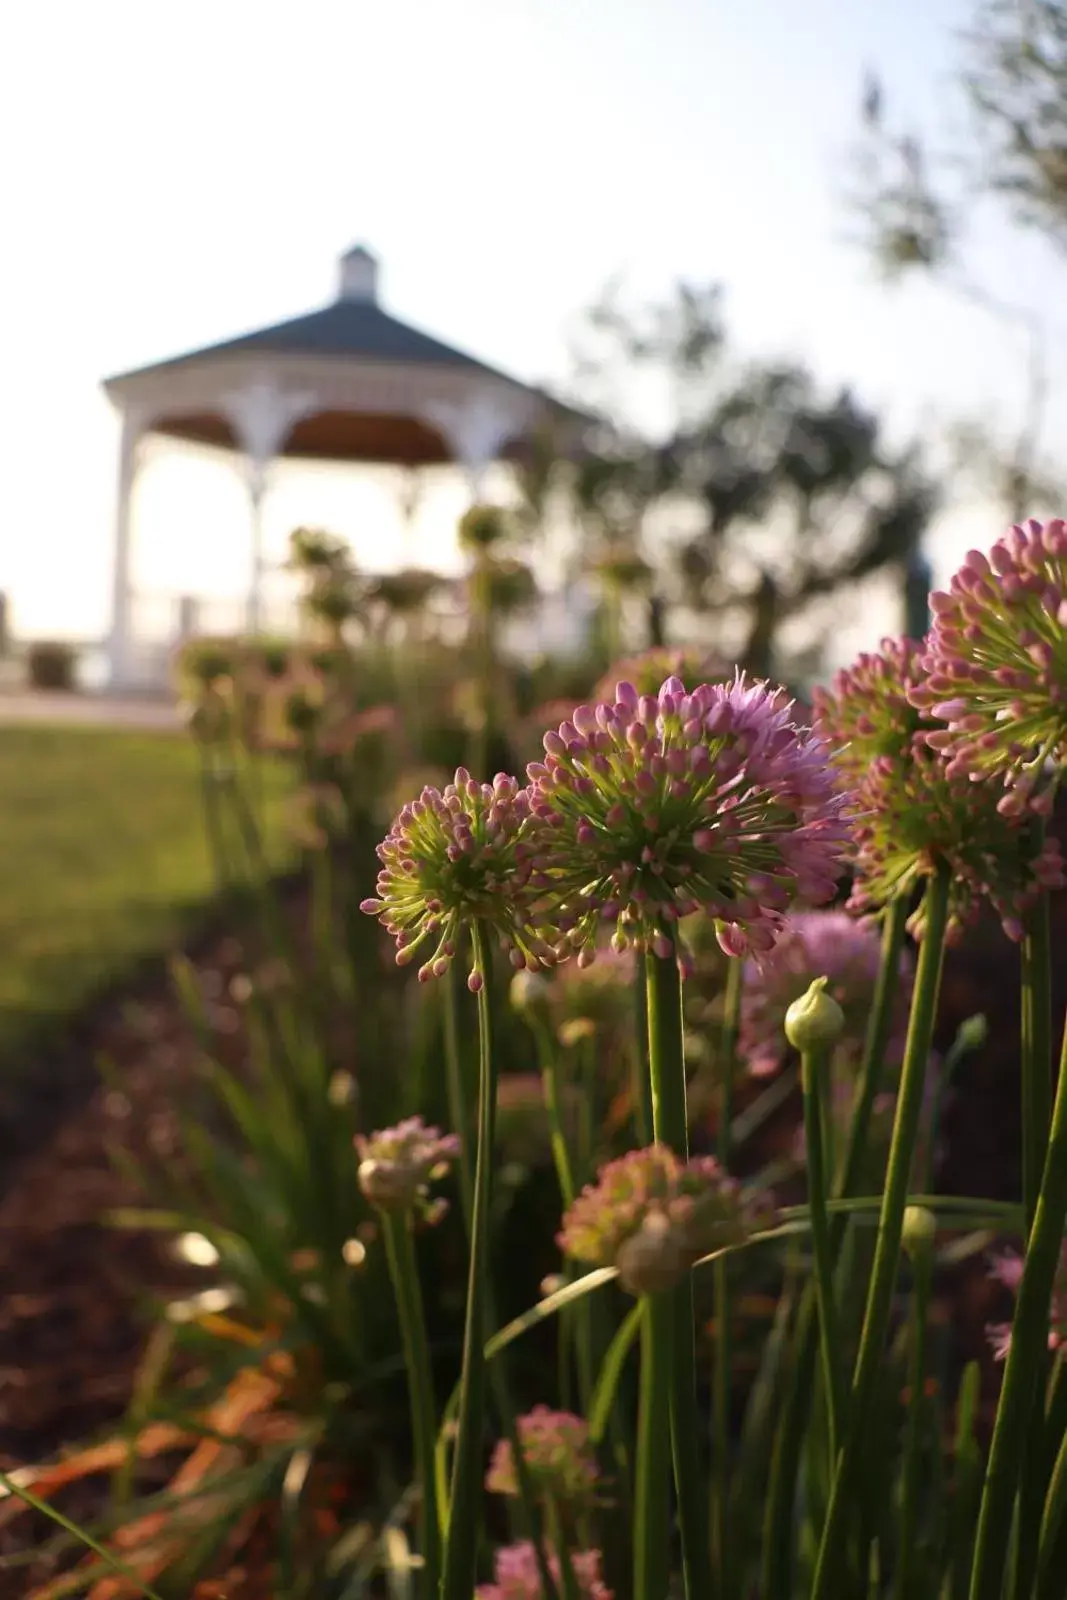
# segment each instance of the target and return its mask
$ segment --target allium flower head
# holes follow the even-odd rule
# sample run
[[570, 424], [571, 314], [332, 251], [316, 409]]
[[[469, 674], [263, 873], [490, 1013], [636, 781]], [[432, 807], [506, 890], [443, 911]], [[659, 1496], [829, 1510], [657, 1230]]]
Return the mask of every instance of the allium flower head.
[[971, 550], [946, 593], [935, 593], [930, 600], [934, 619], [923, 664], [928, 677], [912, 694], [913, 702], [948, 725], [931, 740], [950, 757], [951, 769], [979, 782], [992, 778], [1008, 786], [1000, 805], [1010, 815], [1028, 809], [1049, 814], [1055, 785], [1067, 762], [1067, 523], [1059, 517], [1044, 525], [1036, 520], [1012, 527], [987, 556]]
[[[1061, 1248], [1051, 1301], [1048, 1347], [1054, 1351], [1067, 1344], [1067, 1239]], [[1024, 1263], [1022, 1258], [1016, 1251], [1009, 1251], [993, 1261], [990, 1276], [1016, 1295], [1022, 1279]], [[1011, 1323], [989, 1325], [987, 1332], [996, 1359], [1005, 1360], [1011, 1344]]]
[[[407, 964], [428, 939], [433, 942], [432, 954], [419, 969], [420, 980], [443, 975], [453, 959], [463, 927], [475, 921], [493, 928], [516, 967], [535, 968], [553, 961], [553, 951], [534, 927], [528, 797], [513, 778], [499, 773], [491, 785], [477, 782], [462, 768], [442, 791], [428, 785], [418, 799], [403, 807], [377, 852], [383, 865], [377, 881], [378, 897], [362, 901], [361, 910], [380, 917], [397, 942], [397, 964]], [[484, 975], [474, 970], [468, 981], [471, 988], [480, 988]]]
[[603, 1166], [595, 1184], [587, 1185], [565, 1214], [557, 1240], [564, 1255], [594, 1267], [617, 1266], [623, 1286], [635, 1294], [669, 1288], [702, 1256], [745, 1237], [756, 1226], [753, 1212], [742, 1200], [738, 1183], [723, 1172], [715, 1158], [703, 1157], [684, 1162], [664, 1144], [633, 1151]]
[[[1021, 938], [1024, 915], [1043, 890], [1067, 883], [1058, 844], [1051, 837], [1036, 850], [1031, 830], [999, 806], [995, 786], [970, 783], [964, 773], [930, 744], [939, 724], [912, 706], [915, 687], [922, 679], [922, 646], [910, 640], [884, 645], [882, 658], [863, 657], [855, 670], [837, 675], [832, 692], [820, 691], [816, 706], [820, 729], [838, 745], [834, 757], [853, 788], [855, 885], [849, 908], [862, 913], [877, 909], [899, 894], [906, 894], [943, 864], [952, 875], [949, 936], [956, 938], [986, 897], [998, 913], [1009, 937]], [[922, 937], [922, 906], [909, 925], [914, 935]]]
[[[589, 1436], [589, 1425], [582, 1417], [563, 1411], [554, 1411], [543, 1405], [517, 1419], [516, 1427], [521, 1451], [534, 1490], [559, 1505], [576, 1506], [587, 1501], [595, 1489], [599, 1473]], [[486, 1480], [486, 1488], [492, 1493], [516, 1497], [520, 1493], [511, 1441], [502, 1438], [495, 1448]]]
[[657, 695], [664, 680], [669, 677], [679, 678], [689, 692], [701, 685], [718, 681], [729, 681], [734, 675], [733, 669], [699, 647], [656, 647], [620, 660], [598, 682], [593, 691], [594, 701], [614, 701], [616, 684], [621, 680], [632, 684], [639, 694]]
[[442, 1135], [438, 1128], [427, 1125], [417, 1116], [405, 1120], [393, 1127], [365, 1136], [357, 1135], [354, 1142], [360, 1161], [358, 1178], [361, 1190], [370, 1203], [382, 1210], [409, 1210], [421, 1202], [431, 1179], [443, 1176], [459, 1153], [460, 1141], [455, 1135]]
[[[805, 993], [812, 979], [824, 974], [829, 978], [827, 990], [845, 1013], [845, 1029], [835, 1052], [837, 1058], [856, 1066], [861, 1056], [881, 962], [881, 940], [876, 925], [839, 910], [800, 912], [790, 917], [774, 950], [758, 965], [752, 961], [745, 964], [741, 1015], [740, 1052], [753, 1076], [767, 1076], [781, 1065], [788, 1049], [783, 1026], [788, 1006]], [[909, 1011], [913, 965], [909, 952], [901, 952], [899, 978], [887, 1059], [898, 1064], [902, 1056]]]
[[678, 678], [667, 678], [656, 696], [641, 696], [628, 682], [617, 685], [615, 702], [577, 708], [558, 730], [545, 734], [545, 762], [530, 764], [531, 807], [542, 826], [538, 858], [539, 882], [557, 898], [559, 926], [582, 961], [591, 961], [602, 920], [616, 923], [615, 948], [636, 947], [667, 956], [678, 918], [702, 909], [716, 919], [720, 941], [729, 954], [760, 953], [773, 947], [786, 910], [796, 899], [819, 903], [833, 896], [846, 837], [843, 809], [824, 742], [791, 722], [791, 705], [781, 692], [738, 676], [728, 684], [702, 685], [689, 694]]
[[[475, 1593], [475, 1600], [541, 1600], [544, 1594], [534, 1545], [528, 1541], [498, 1549], [495, 1555], [493, 1583], [479, 1586]], [[613, 1594], [602, 1581], [600, 1552], [594, 1550], [571, 1553], [571, 1562], [577, 1582], [580, 1600], [614, 1600]], [[561, 1574], [558, 1556], [549, 1553], [548, 1565], [557, 1589], [561, 1587]]]

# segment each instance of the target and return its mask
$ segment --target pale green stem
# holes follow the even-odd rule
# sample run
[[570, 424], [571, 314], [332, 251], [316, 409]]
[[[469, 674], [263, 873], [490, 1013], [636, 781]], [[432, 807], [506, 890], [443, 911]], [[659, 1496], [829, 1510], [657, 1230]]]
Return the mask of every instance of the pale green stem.
[[803, 1053], [801, 1074], [811, 1228], [815, 1268], [815, 1284], [823, 1375], [827, 1413], [829, 1453], [831, 1462], [836, 1462], [844, 1416], [844, 1400], [839, 1362], [841, 1344], [834, 1289], [834, 1259], [827, 1208], [829, 1172], [824, 1156], [823, 1138], [824, 1130], [823, 1104], [829, 1092], [827, 1051], [820, 1047]]
[[469, 1600], [475, 1590], [481, 1513], [485, 1411], [485, 1342], [487, 1335], [486, 1301], [489, 1278], [489, 1224], [492, 1194], [496, 1091], [486, 952], [482, 930], [476, 922], [471, 927], [475, 970], [483, 975], [478, 997], [479, 1047], [478, 1138], [476, 1154], [467, 1298], [456, 1443], [442, 1585], [442, 1600]]
[[434, 1466], [437, 1425], [432, 1373], [410, 1212], [396, 1214], [384, 1211], [380, 1214], [399, 1317], [407, 1374], [415, 1454], [416, 1475], [420, 1488], [419, 1544], [423, 1562], [423, 1591], [428, 1597], [435, 1594], [440, 1583], [441, 1535]]
[[[694, 1314], [691, 1278], [688, 1274], [671, 1294], [672, 1317], [651, 1317], [653, 1359], [664, 1369], [670, 1392], [670, 1432], [682, 1543], [683, 1568], [687, 1600], [705, 1600], [712, 1592], [707, 1500], [703, 1488], [697, 1424]], [[684, 1160], [688, 1157], [688, 1139], [681, 986], [674, 947], [665, 959], [650, 952], [645, 956], [650, 1078], [654, 1137]], [[661, 1346], [662, 1337], [670, 1338], [669, 1347]]]
[[[731, 1593], [730, 1551], [730, 1426], [732, 1407], [732, 1313], [728, 1259], [724, 1255], [714, 1263], [715, 1348], [713, 1382], [713, 1417], [714, 1455], [712, 1493], [712, 1524], [720, 1594], [725, 1597]], [[723, 1171], [729, 1171], [737, 1051], [745, 962], [739, 958], [728, 959], [725, 988], [723, 1023], [720, 1041], [720, 1094], [717, 1156]]]
[[1067, 1220], [1067, 1030], [1065, 1026], [1061, 1062], [1042, 1183], [1027, 1246], [981, 1504], [970, 1589], [971, 1600], [1000, 1600], [1005, 1560], [1012, 1522], [1013, 1506], [1026, 1454], [1036, 1386], [1046, 1364], [1050, 1302]]
[[900, 1253], [903, 1219], [920, 1120], [940, 984], [951, 881], [947, 867], [940, 864], [926, 886], [925, 925], [916, 976], [873, 1264], [849, 1404], [850, 1412], [844, 1447], [839, 1453], [817, 1563], [811, 1600], [836, 1600], [840, 1593], [839, 1570], [844, 1554], [853, 1495], [861, 1482], [865, 1436], [876, 1403]]

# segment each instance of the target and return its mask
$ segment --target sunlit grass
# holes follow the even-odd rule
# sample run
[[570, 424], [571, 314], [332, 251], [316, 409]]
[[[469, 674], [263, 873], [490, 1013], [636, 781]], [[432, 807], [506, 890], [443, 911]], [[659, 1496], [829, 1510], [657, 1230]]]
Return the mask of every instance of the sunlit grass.
[[[34, 725], [0, 727], [0, 1055], [6, 1063], [36, 1028], [62, 1019], [148, 956], [165, 952], [190, 930], [215, 898], [215, 880], [203, 822], [196, 749], [184, 735], [99, 727]], [[287, 773], [276, 767], [264, 774], [266, 837], [273, 861], [284, 866], [288, 849], [281, 820]]]

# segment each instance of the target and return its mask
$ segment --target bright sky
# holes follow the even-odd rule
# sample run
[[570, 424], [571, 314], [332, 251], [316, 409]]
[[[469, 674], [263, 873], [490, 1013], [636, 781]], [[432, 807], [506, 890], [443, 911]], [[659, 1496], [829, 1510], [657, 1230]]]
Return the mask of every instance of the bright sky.
[[[864, 67], [878, 65], [896, 110], [937, 123], [952, 63], [952, 29], [967, 17], [960, 0], [451, 0], [302, 0], [298, 7], [253, 0], [189, 0], [167, 9], [128, 0], [39, 0], [0, 24], [0, 144], [5, 151], [0, 325], [4, 524], [0, 533], [0, 586], [13, 596], [16, 630], [100, 634], [107, 620], [116, 425], [98, 387], [101, 377], [315, 307], [333, 295], [336, 255], [361, 239], [382, 257], [384, 302], [395, 313], [521, 376], [546, 380], [564, 372], [566, 323], [620, 267], [652, 294], [679, 275], [724, 281], [734, 341], [752, 354], [806, 357], [829, 382], [849, 381], [905, 429], [932, 417], [1013, 415], [1018, 357], [1006, 333], [926, 287], [889, 296], [844, 239], [843, 168]], [[149, 459], [137, 497], [138, 576], [146, 591], [239, 593], [247, 572], [247, 523], [241, 483], [231, 468], [164, 449]], [[278, 550], [295, 522], [328, 523], [367, 548], [389, 525], [383, 503], [332, 472], [288, 467], [279, 474], [267, 516], [270, 541]], [[1062, 278], [1037, 248], [993, 228], [975, 259], [987, 284], [1041, 307], [1062, 302]], [[939, 563], [998, 532], [995, 516], [979, 510], [952, 519], [936, 539]]]

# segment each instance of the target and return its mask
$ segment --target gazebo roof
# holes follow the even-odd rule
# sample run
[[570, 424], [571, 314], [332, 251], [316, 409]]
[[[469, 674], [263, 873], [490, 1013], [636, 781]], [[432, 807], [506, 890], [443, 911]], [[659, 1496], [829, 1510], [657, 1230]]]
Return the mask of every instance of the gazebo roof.
[[340, 298], [321, 309], [167, 359], [115, 375], [105, 381], [105, 385], [218, 357], [247, 353], [356, 357], [378, 362], [444, 366], [472, 370], [518, 385], [519, 380], [392, 316], [373, 299]]
[[392, 316], [378, 302], [378, 260], [361, 245], [342, 255], [336, 300], [318, 310], [107, 378], [103, 388], [119, 406], [142, 406], [153, 430], [185, 441], [226, 447], [240, 442], [241, 427], [235, 420], [233, 397], [241, 388], [279, 387], [308, 398], [294, 405], [291, 422], [280, 430], [276, 453], [320, 460], [432, 464], [456, 459], [456, 444], [447, 418], [472, 402], [503, 420], [497, 428], [501, 455], [512, 456], [535, 417], [553, 416], [570, 431], [591, 420], [547, 394]]

